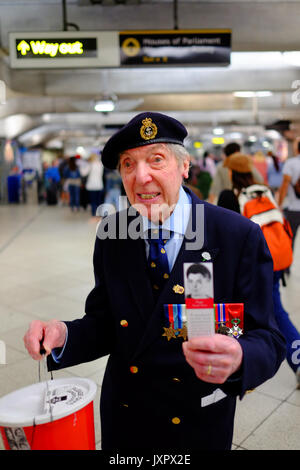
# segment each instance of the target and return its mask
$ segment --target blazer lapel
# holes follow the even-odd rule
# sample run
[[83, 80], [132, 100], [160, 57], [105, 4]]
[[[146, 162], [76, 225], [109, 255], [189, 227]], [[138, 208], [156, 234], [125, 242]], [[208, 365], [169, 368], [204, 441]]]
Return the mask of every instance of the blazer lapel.
[[155, 304], [152, 292], [152, 290], [149, 278], [147, 274], [147, 264], [145, 248], [145, 241], [141, 238], [133, 239], [128, 236], [124, 250], [121, 250], [120, 256], [125, 262], [126, 270], [124, 270], [124, 277], [126, 274], [126, 280], [129, 284], [130, 289], [137, 306], [139, 314], [140, 314], [145, 322], [148, 321], [153, 311]]

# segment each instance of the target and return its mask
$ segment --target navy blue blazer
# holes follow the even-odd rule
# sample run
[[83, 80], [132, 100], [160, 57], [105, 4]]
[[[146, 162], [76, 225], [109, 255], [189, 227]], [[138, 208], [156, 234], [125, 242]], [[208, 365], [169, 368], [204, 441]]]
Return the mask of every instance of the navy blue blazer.
[[[195, 215], [197, 205], [202, 205], [204, 212], [204, 244], [198, 251], [188, 250], [185, 239], [169, 278], [157, 302], [154, 301], [146, 266], [145, 243], [143, 239], [96, 239], [94, 257], [95, 287], [86, 299], [86, 314], [82, 318], [66, 323], [69, 331], [68, 341], [60, 364], [55, 364], [51, 357], [48, 362], [50, 369], [63, 368], [109, 355], [108, 362], [102, 386], [100, 407], [101, 411], [102, 449], [153, 449], [172, 450], [187, 449], [206, 450], [231, 448], [236, 399], [273, 376], [285, 357], [285, 343], [274, 320], [272, 296], [273, 270], [272, 259], [260, 227], [241, 215], [202, 201], [186, 188], [192, 199], [192, 227], [195, 231]], [[185, 303], [184, 294], [177, 293], [172, 289], [176, 285], [183, 286], [183, 263], [202, 261], [202, 252], [209, 252], [213, 261], [214, 298], [216, 303], [237, 302], [244, 303], [245, 316], [244, 321], [245, 333], [238, 339], [243, 349], [242, 368], [221, 385], [206, 383], [197, 378], [192, 368], [186, 361], [182, 351], [182, 338], [168, 340], [162, 336], [164, 325], [163, 304]], [[111, 216], [118, 230], [119, 224], [128, 225], [135, 219], [123, 211]]]

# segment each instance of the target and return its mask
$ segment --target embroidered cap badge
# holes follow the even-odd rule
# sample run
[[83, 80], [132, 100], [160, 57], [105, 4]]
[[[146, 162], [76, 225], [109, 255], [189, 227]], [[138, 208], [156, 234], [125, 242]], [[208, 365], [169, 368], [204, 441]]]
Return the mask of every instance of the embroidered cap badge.
[[151, 118], [147, 118], [143, 120], [142, 121], [142, 126], [140, 129], [140, 134], [143, 139], [146, 140], [154, 139], [157, 133], [157, 126], [153, 123]]

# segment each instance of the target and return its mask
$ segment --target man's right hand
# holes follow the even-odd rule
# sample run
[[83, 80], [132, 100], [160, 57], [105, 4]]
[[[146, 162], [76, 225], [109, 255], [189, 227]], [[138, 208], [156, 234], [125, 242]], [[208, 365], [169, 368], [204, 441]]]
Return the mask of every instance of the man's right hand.
[[67, 328], [66, 324], [62, 322], [57, 320], [53, 320], [45, 322], [39, 320], [35, 320], [31, 322], [29, 327], [23, 339], [26, 348], [33, 359], [37, 360], [41, 360], [43, 356], [40, 354], [41, 346], [45, 349], [46, 355], [50, 355], [52, 348], [63, 347], [66, 339]]

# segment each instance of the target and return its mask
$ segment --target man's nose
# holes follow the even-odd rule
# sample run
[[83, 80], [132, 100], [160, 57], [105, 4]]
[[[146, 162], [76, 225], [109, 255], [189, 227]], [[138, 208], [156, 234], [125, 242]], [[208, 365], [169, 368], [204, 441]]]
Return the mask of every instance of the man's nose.
[[145, 184], [151, 181], [152, 179], [151, 173], [149, 168], [147, 164], [144, 162], [140, 162], [137, 164], [136, 171], [136, 182], [140, 184]]

